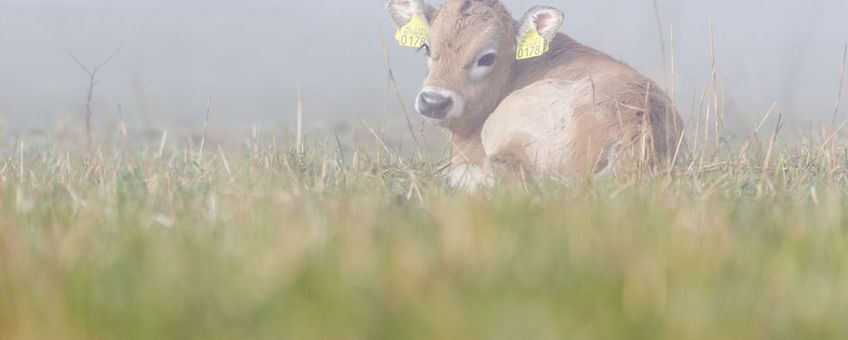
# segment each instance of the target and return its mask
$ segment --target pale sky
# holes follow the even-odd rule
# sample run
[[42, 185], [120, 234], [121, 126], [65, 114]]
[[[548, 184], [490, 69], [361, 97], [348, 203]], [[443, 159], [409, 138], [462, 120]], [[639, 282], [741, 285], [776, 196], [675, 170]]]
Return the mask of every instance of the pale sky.
[[[386, 113], [386, 74], [379, 34], [386, 36], [395, 73], [408, 106], [424, 76], [425, 57], [392, 43], [393, 29], [380, 0], [293, 1], [289, 0], [0, 0], [0, 114], [8, 128], [51, 127], [61, 120], [82, 116], [86, 79], [66, 52], [71, 51], [91, 66], [124, 43], [124, 51], [102, 71], [95, 101], [98, 116], [111, 115], [120, 102], [130, 122], [147, 122], [161, 128], [173, 125], [191, 126], [202, 119], [206, 97], [213, 97], [216, 122], [231, 124], [277, 124], [294, 119], [296, 85], [301, 82], [309, 127], [328, 128], [343, 122], [359, 122], [362, 118], [398, 122], [402, 121], [393, 93]], [[720, 75], [728, 80], [728, 114], [739, 121], [752, 122], [777, 101], [779, 111], [800, 122], [829, 120], [835, 107], [843, 47], [848, 40], [848, 0], [657, 0], [667, 40], [670, 23], [674, 28], [677, 98], [683, 117], [690, 117], [693, 94], [710, 83], [708, 19], [713, 18]], [[651, 0], [552, 0], [544, 2], [561, 8], [567, 17], [562, 31], [633, 66], [661, 84], [665, 84], [657, 26]], [[504, 1], [517, 17], [536, 1]]]

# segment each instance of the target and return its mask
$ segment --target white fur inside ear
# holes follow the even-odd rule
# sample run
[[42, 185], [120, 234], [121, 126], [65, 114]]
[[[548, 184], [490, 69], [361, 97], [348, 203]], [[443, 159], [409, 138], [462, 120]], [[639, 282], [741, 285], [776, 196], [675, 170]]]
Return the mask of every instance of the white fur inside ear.
[[520, 40], [530, 31], [535, 30], [548, 42], [552, 40], [562, 26], [564, 19], [563, 13], [558, 8], [547, 6], [534, 6], [528, 10], [522, 18], [517, 38]]
[[407, 24], [413, 16], [418, 15], [424, 18], [430, 18], [427, 13], [429, 6], [425, 4], [423, 0], [386, 0], [385, 7], [390, 16], [398, 27], [401, 27]]

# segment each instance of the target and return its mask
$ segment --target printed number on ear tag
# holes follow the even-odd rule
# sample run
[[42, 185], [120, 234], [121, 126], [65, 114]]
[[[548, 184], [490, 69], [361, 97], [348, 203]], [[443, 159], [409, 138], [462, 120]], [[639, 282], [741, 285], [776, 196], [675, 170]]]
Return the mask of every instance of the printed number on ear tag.
[[409, 23], [398, 29], [395, 38], [400, 44], [402, 46], [414, 48], [420, 48], [424, 45], [428, 35], [428, 26], [424, 18], [416, 14], [410, 19]]
[[516, 60], [522, 60], [542, 56], [550, 49], [543, 37], [536, 30], [532, 30], [525, 35], [518, 44], [517, 49]]

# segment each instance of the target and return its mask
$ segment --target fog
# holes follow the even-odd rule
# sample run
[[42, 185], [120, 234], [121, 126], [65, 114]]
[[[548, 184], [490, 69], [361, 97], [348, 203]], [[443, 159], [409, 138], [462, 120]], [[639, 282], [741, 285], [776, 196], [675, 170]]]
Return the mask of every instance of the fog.
[[[298, 83], [302, 88], [306, 125], [318, 128], [332, 128], [365, 120], [391, 125], [403, 120], [394, 92], [388, 93], [381, 35], [385, 38], [402, 97], [408, 107], [424, 75], [425, 57], [393, 43], [393, 27], [383, 9], [383, 0], [354, 1], [234, 0], [0, 0], [0, 116], [8, 129], [52, 128], [64, 121], [75, 121], [83, 116], [87, 78], [69, 55], [69, 51], [87, 65], [94, 66], [123, 44], [123, 51], [101, 71], [93, 102], [98, 122], [114, 117], [119, 103], [128, 121], [160, 128], [200, 125], [208, 97], [213, 101], [213, 124], [219, 127], [279, 124], [293, 121]], [[848, 0], [657, 0], [666, 42], [673, 26], [677, 101], [684, 117], [691, 117], [693, 97], [711, 82], [710, 45], [707, 20], [712, 17], [721, 83], [727, 82], [728, 121], [752, 122], [776, 102], [778, 111], [797, 122], [829, 121], [835, 109], [843, 47], [848, 40]], [[656, 17], [650, 0], [549, 0], [567, 14], [562, 31], [625, 62], [667, 87]], [[505, 1], [516, 17], [536, 1]]]

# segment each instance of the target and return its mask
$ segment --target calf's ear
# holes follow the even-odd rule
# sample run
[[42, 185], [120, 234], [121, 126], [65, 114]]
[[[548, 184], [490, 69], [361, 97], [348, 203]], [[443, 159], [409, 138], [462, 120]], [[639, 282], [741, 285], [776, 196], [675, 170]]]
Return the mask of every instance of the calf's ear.
[[427, 4], [422, 0], [386, 0], [385, 6], [388, 13], [398, 28], [402, 27], [408, 24], [414, 16], [418, 15], [429, 24], [432, 17], [435, 12], [435, 8]]
[[518, 41], [520, 41], [533, 31], [537, 31], [548, 45], [558, 32], [564, 21], [564, 15], [560, 10], [554, 7], [546, 6], [534, 6], [527, 11], [519, 22], [519, 28], [517, 34]]

